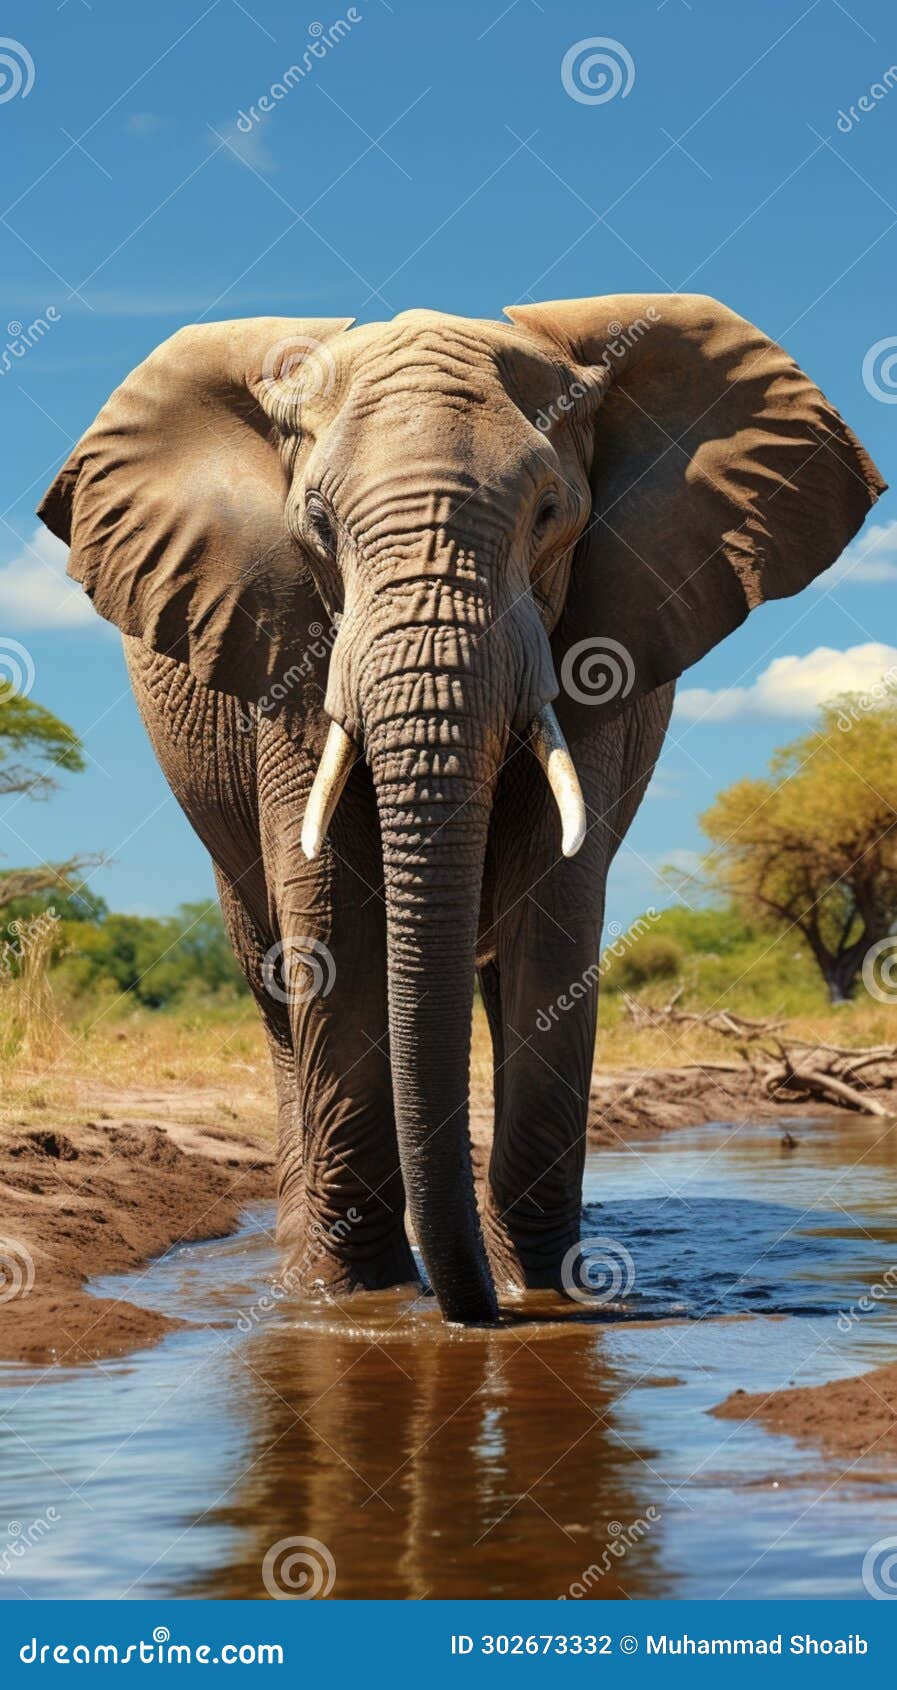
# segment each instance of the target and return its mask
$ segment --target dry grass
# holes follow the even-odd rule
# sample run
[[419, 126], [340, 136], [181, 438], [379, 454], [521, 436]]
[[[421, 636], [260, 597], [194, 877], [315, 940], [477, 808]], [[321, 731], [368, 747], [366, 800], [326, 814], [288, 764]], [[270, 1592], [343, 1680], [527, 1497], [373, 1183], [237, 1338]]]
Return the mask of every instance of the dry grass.
[[[597, 1060], [603, 1069], [613, 1070], [625, 1068], [667, 1068], [704, 1060], [732, 1060], [733, 1042], [711, 1031], [678, 1026], [656, 1029], [635, 1028], [619, 1004], [608, 1001], [603, 1011], [597, 1046]], [[893, 1006], [881, 1005], [865, 996], [838, 1009], [827, 1009], [791, 1016], [786, 1022], [789, 1036], [850, 1047], [870, 1046], [897, 1042], [897, 1012]]]
[[[89, 1012], [54, 999], [43, 950], [36, 945], [24, 960], [21, 976], [0, 983], [0, 1080], [3, 1117], [23, 1120], [51, 1112], [59, 1123], [89, 1108], [99, 1118], [109, 1111], [120, 1115], [123, 1099], [131, 1116], [150, 1117], [169, 1101], [172, 1109], [193, 1107], [201, 1096], [234, 1119], [273, 1120], [273, 1091], [267, 1047], [256, 1008], [250, 1000], [164, 1012], [122, 1008], [121, 1001], [93, 1004]], [[602, 1070], [659, 1069], [701, 1060], [732, 1058], [732, 1045], [711, 1032], [680, 1027], [652, 1030], [636, 1029], [626, 1017], [619, 998], [610, 993], [605, 996], [597, 1054]], [[897, 1010], [864, 997], [848, 1007], [792, 1016], [787, 1024], [791, 1035], [845, 1045], [873, 1045], [897, 1040]], [[479, 999], [475, 1003], [471, 1070], [472, 1092], [479, 1105], [492, 1096], [492, 1050], [484, 1009]]]
[[24, 1120], [50, 1112], [60, 1124], [86, 1110], [99, 1117], [126, 1111], [136, 1119], [160, 1114], [159, 1104], [188, 1105], [203, 1093], [233, 1119], [273, 1117], [273, 1090], [268, 1052], [256, 1006], [239, 1000], [225, 1009], [186, 1011], [179, 1015], [141, 1010], [106, 1015], [97, 1007], [89, 1017], [55, 1001], [45, 975], [42, 982], [32, 980], [26, 997], [23, 993], [24, 980], [11, 982], [0, 989], [0, 1011], [5, 1031], [0, 1053], [0, 1081], [3, 1117]]

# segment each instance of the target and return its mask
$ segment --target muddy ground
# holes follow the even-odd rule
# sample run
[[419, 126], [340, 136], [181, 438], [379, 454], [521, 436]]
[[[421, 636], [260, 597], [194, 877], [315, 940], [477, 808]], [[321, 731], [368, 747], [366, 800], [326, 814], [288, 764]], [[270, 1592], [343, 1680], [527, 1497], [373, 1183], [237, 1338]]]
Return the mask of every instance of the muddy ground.
[[[247, 1202], [274, 1196], [273, 1111], [261, 1096], [233, 1108], [233, 1096], [208, 1088], [193, 1093], [132, 1088], [125, 1092], [97, 1086], [78, 1089], [79, 1110], [65, 1111], [59, 1125], [29, 1117], [0, 1119], [0, 1358], [35, 1364], [82, 1364], [147, 1346], [177, 1324], [163, 1315], [121, 1300], [97, 1299], [84, 1289], [87, 1278], [137, 1268], [177, 1243], [227, 1235], [234, 1229]], [[897, 1363], [854, 1379], [757, 1397], [737, 1392], [715, 1411], [727, 1419], [745, 1419], [814, 1443], [833, 1456], [852, 1458], [897, 1448]], [[731, 1078], [639, 1074], [597, 1074], [593, 1082], [590, 1135], [595, 1145], [628, 1144], [679, 1127], [719, 1120], [737, 1123], [819, 1112], [790, 1102], [786, 1109], [740, 1091]], [[477, 1175], [486, 1172], [492, 1111], [485, 1095], [472, 1098], [472, 1134]]]
[[897, 1363], [891, 1363], [853, 1378], [807, 1387], [801, 1387], [760, 1394], [736, 1391], [712, 1411], [721, 1418], [743, 1421], [750, 1418], [767, 1431], [788, 1434], [801, 1442], [817, 1446], [842, 1463], [897, 1454]]

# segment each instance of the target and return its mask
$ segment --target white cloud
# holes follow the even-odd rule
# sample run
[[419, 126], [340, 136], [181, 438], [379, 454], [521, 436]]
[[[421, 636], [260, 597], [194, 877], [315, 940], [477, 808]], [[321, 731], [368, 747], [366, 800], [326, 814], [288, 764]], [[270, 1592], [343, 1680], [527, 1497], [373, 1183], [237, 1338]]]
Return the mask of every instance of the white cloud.
[[210, 145], [213, 152], [220, 152], [231, 159], [243, 163], [259, 174], [268, 175], [276, 172], [277, 162], [262, 136], [260, 122], [247, 130], [241, 130], [236, 121], [232, 120], [222, 124], [211, 126]]
[[5, 629], [68, 628], [90, 625], [104, 627], [82, 588], [66, 578], [65, 571], [68, 548], [40, 524], [27, 541], [22, 539], [18, 553], [0, 567], [0, 624]]
[[786, 656], [774, 659], [750, 686], [724, 689], [685, 688], [676, 695], [675, 714], [680, 720], [721, 722], [739, 718], [805, 718], [813, 715], [822, 703], [845, 691], [866, 692], [887, 674], [897, 683], [897, 648], [875, 641], [840, 651], [822, 645], [804, 656]]
[[164, 126], [164, 119], [154, 112], [147, 111], [131, 113], [126, 122], [126, 128], [129, 133], [139, 138], [144, 139], [153, 138]]
[[832, 567], [816, 578], [813, 584], [817, 589], [828, 590], [842, 583], [876, 584], [897, 580], [897, 518], [883, 524], [872, 524], [854, 539]]

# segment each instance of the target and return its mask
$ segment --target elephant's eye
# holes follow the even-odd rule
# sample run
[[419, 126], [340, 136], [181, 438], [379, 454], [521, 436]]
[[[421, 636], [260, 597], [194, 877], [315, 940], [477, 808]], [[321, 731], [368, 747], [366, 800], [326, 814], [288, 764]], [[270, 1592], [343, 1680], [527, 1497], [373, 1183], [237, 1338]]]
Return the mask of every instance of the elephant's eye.
[[326, 503], [319, 495], [310, 494], [306, 502], [306, 523], [310, 536], [323, 553], [331, 557], [335, 556], [337, 547], [337, 536], [335, 518]]
[[537, 542], [542, 540], [550, 529], [560, 513], [560, 501], [556, 492], [550, 491], [543, 494], [538, 503], [533, 520], [532, 536]]

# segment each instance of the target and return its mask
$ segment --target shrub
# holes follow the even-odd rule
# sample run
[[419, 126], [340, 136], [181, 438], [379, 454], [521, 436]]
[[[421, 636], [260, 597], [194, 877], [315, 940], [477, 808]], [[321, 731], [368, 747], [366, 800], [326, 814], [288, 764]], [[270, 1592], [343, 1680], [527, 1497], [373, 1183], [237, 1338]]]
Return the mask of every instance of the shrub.
[[635, 990], [653, 981], [674, 979], [680, 974], [684, 954], [676, 941], [659, 934], [644, 934], [614, 956], [607, 971], [605, 982], [612, 989]]

